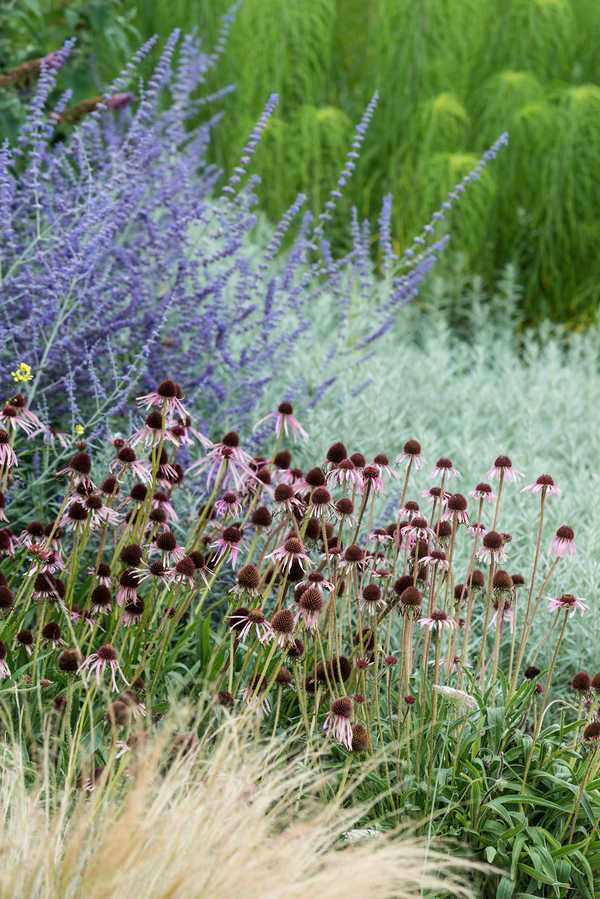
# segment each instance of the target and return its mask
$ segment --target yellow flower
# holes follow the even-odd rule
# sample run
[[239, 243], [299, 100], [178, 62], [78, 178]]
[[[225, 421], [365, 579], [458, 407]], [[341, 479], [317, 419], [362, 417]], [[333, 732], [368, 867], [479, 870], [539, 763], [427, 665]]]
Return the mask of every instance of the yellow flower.
[[76, 436], [81, 436], [84, 432], [84, 428], [81, 424], [77, 424], [74, 429], [74, 432]]
[[27, 363], [21, 362], [16, 370], [10, 373], [15, 383], [16, 382], [27, 382], [33, 379], [31, 368]]

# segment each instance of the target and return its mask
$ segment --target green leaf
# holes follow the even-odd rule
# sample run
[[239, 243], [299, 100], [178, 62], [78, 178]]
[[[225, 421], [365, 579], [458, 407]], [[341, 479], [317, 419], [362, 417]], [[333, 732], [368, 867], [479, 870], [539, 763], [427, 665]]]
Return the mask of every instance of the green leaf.
[[515, 887], [516, 886], [515, 881], [505, 876], [503, 876], [500, 881], [496, 893], [496, 899], [512, 899]]
[[484, 853], [488, 863], [492, 864], [497, 854], [496, 848], [492, 846], [486, 846], [484, 852]]

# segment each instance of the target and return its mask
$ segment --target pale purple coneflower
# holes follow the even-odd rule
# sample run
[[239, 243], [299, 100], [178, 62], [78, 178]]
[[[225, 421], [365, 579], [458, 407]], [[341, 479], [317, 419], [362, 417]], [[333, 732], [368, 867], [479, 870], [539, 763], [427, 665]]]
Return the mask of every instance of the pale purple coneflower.
[[574, 541], [574, 533], [573, 529], [566, 525], [559, 527], [554, 538], [551, 542], [548, 552], [561, 558], [569, 555], [573, 558], [576, 554], [576, 549]]
[[175, 436], [169, 429], [165, 429], [162, 414], [156, 410], [152, 410], [146, 418], [144, 425], [129, 438], [129, 443], [132, 447], [136, 447], [140, 443], [145, 447], [151, 446], [157, 448], [162, 437], [163, 442], [169, 442], [178, 447], [180, 446], [179, 440]]
[[477, 524], [476, 522], [468, 525], [466, 530], [473, 536], [478, 536], [483, 537], [487, 531], [486, 527], [482, 523]]
[[[412, 519], [414, 516], [419, 514], [420, 508], [419, 504], [416, 501], [408, 500], [403, 507], [398, 510], [398, 517]], [[424, 491], [424, 495], [431, 499], [432, 495], [429, 490]]]
[[49, 645], [55, 650], [58, 646], [67, 646], [66, 642], [62, 637], [60, 626], [56, 622], [50, 621], [43, 628], [41, 632], [41, 636], [44, 642]]
[[464, 495], [458, 493], [456, 494], [452, 494], [448, 497], [445, 511], [443, 517], [448, 520], [456, 517], [457, 524], [469, 524], [469, 517], [467, 511], [467, 501]]
[[421, 451], [421, 445], [417, 440], [411, 439], [404, 444], [402, 453], [396, 458], [396, 464], [400, 465], [406, 460], [412, 460], [412, 464], [417, 470], [421, 468], [425, 462], [424, 458]]
[[336, 740], [343, 745], [351, 752], [352, 747], [352, 731], [351, 720], [354, 709], [353, 703], [351, 698], [346, 695], [333, 701], [324, 723], [324, 729], [327, 734], [331, 733]]
[[49, 427], [43, 430], [43, 443], [53, 445], [56, 440], [65, 450], [73, 441], [72, 436], [59, 431], [53, 427]]
[[114, 473], [118, 470], [124, 473], [129, 472], [146, 485], [150, 485], [152, 481], [152, 468], [149, 460], [138, 460], [134, 448], [128, 446], [124, 446], [118, 450], [116, 458], [112, 460], [109, 466], [110, 473]]
[[525, 475], [516, 469], [508, 456], [501, 455], [497, 457], [493, 465], [487, 473], [487, 477], [492, 478], [500, 477], [500, 474], [503, 474], [504, 480], [508, 482], [516, 482]]
[[554, 481], [550, 475], [544, 474], [538, 477], [534, 483], [522, 488], [521, 492], [527, 491], [535, 494], [540, 493], [543, 491], [544, 495], [555, 495], [560, 498], [562, 495], [562, 491], [554, 485]]
[[400, 479], [400, 473], [395, 469], [391, 467], [388, 456], [381, 452], [374, 457], [373, 461], [380, 469], [382, 479], [385, 475], [386, 480], [396, 479], [396, 480]]
[[431, 632], [434, 628], [441, 631], [441, 630], [446, 628], [451, 629], [457, 629], [457, 624], [455, 620], [448, 618], [447, 614], [442, 610], [435, 610], [428, 616], [418, 619], [418, 624], [422, 627], [427, 627]]
[[368, 536], [368, 540], [380, 544], [384, 545], [392, 541], [393, 537], [383, 528], [375, 528], [373, 532]]
[[318, 618], [323, 606], [323, 597], [319, 587], [312, 585], [302, 592], [299, 602], [299, 608], [296, 617], [296, 625], [300, 620], [309, 631], [315, 631], [318, 625]]
[[294, 632], [296, 624], [296, 618], [294, 612], [288, 608], [284, 608], [275, 612], [272, 616], [270, 624], [276, 638], [277, 644], [282, 648], [294, 644], [295, 640], [294, 636]]
[[17, 457], [10, 443], [9, 433], [5, 429], [0, 429], [0, 468], [10, 469], [18, 466]]
[[219, 518], [230, 516], [236, 517], [240, 517], [242, 513], [242, 507], [236, 494], [231, 492], [227, 492], [218, 500], [214, 504], [214, 508], [215, 516]]
[[586, 602], [583, 598], [574, 596], [573, 594], [564, 594], [559, 597], [550, 599], [548, 606], [548, 611], [569, 610], [569, 618], [573, 616], [578, 609], [582, 617], [586, 609]]
[[137, 589], [139, 582], [139, 578], [132, 567], [123, 571], [119, 578], [119, 587], [117, 593], [116, 600], [118, 605], [122, 606], [135, 599], [137, 595]]
[[479, 483], [473, 491], [469, 491], [469, 496], [478, 499], [482, 499], [490, 503], [495, 503], [498, 497], [494, 494], [490, 485], [486, 483]]
[[211, 446], [211, 441], [203, 434], [193, 427], [191, 418], [188, 414], [185, 418], [178, 418], [176, 422], [170, 428], [176, 438], [185, 446], [189, 446], [193, 445], [194, 439], [201, 443], [205, 448]]
[[97, 584], [108, 587], [110, 587], [112, 582], [112, 574], [110, 566], [104, 562], [100, 562], [97, 567], [97, 569], [94, 567], [88, 569], [88, 573], [95, 578]]
[[232, 569], [236, 567], [238, 553], [241, 547], [246, 547], [242, 539], [242, 531], [237, 527], [232, 525], [225, 528], [217, 539], [210, 544], [210, 547], [216, 551], [216, 562], [221, 560], [225, 554], [229, 551]]
[[118, 673], [127, 687], [129, 685], [119, 665], [117, 655], [115, 648], [112, 644], [103, 644], [97, 651], [86, 658], [79, 667], [77, 673], [87, 673], [91, 674], [95, 672], [96, 683], [99, 685], [108, 665], [110, 670], [112, 687], [116, 693], [119, 689], [116, 682], [115, 674]]
[[88, 453], [82, 451], [75, 454], [70, 461], [68, 466], [56, 473], [56, 478], [65, 474], [71, 475], [76, 486], [80, 485], [88, 491], [95, 491], [96, 487], [90, 477], [91, 465], [91, 458]]
[[433, 530], [429, 527], [426, 519], [418, 516], [412, 519], [402, 530], [401, 541], [407, 540], [409, 547], [419, 540], [425, 540], [434, 539], [435, 535]]
[[8, 665], [6, 661], [7, 651], [6, 644], [2, 641], [0, 641], [0, 678], [10, 677], [11, 673]]
[[137, 624], [141, 621], [145, 607], [145, 600], [139, 595], [133, 600], [132, 600], [125, 605], [123, 614], [121, 620], [122, 625], [126, 627], [130, 626], [132, 624]]
[[444, 490], [442, 494], [441, 487], [433, 486], [422, 491], [421, 496], [423, 498], [427, 498], [430, 504], [432, 504], [441, 498], [442, 510], [446, 507], [450, 496], [452, 495], [450, 491]]
[[419, 560], [420, 563], [426, 567], [433, 567], [436, 569], [448, 570], [449, 566], [449, 561], [443, 551], [437, 550], [432, 550], [429, 554]]
[[19, 427], [24, 431], [27, 437], [31, 437], [40, 432], [26, 417], [19, 416], [18, 411], [12, 404], [8, 403], [4, 407], [0, 412], [0, 422], [3, 427], [14, 432]]
[[348, 458], [342, 460], [338, 463], [327, 473], [326, 478], [329, 483], [334, 486], [362, 489], [363, 481], [361, 472], [357, 468], [352, 460]]
[[174, 564], [185, 556], [185, 548], [178, 544], [174, 532], [167, 528], [155, 535], [151, 548], [151, 553], [160, 552], [163, 562], [166, 561], [170, 564]]
[[[503, 610], [501, 630], [504, 623], [508, 623], [510, 632], [512, 634], [514, 627], [514, 613], [509, 604], [505, 604]], [[493, 604], [494, 611], [489, 624], [490, 629], [494, 627], [497, 621], [500, 604], [500, 600], [496, 600]]]
[[27, 654], [31, 657], [35, 641], [32, 633], [27, 630], [23, 630], [16, 633], [14, 640], [17, 647], [25, 649]]
[[244, 484], [244, 479], [248, 477], [256, 479], [255, 474], [251, 467], [253, 461], [251, 456], [240, 447], [239, 436], [236, 432], [229, 432], [223, 438], [221, 442], [211, 445], [205, 456], [190, 466], [188, 473], [195, 471], [202, 472], [206, 471], [206, 484], [209, 489], [213, 481], [219, 476], [222, 466], [226, 466], [226, 472], [221, 483], [225, 484], [230, 479], [235, 489], [240, 490]]
[[275, 634], [271, 625], [266, 619], [264, 613], [259, 609], [253, 609], [249, 610], [239, 609], [230, 614], [228, 619], [236, 631], [240, 641], [244, 641], [249, 634], [254, 633], [261, 644], [267, 643], [274, 639]]
[[296, 419], [293, 413], [293, 405], [289, 402], [285, 401], [279, 405], [276, 412], [269, 413], [256, 423], [253, 429], [254, 432], [263, 422], [275, 417], [275, 429], [277, 437], [281, 437], [283, 433], [288, 437], [288, 426], [294, 440], [298, 434], [306, 441], [309, 436]]
[[453, 465], [451, 460], [446, 457], [440, 457], [429, 474], [431, 478], [445, 475], [446, 480], [455, 477], [460, 478], [461, 476], [458, 470]]
[[89, 611], [84, 612], [76, 606], [72, 606], [69, 615], [71, 621], [78, 623], [83, 620], [90, 627], [94, 627], [98, 630], [103, 632], [104, 628], [99, 625], [94, 619]]
[[386, 607], [387, 603], [383, 600], [380, 587], [374, 583], [369, 583], [363, 588], [361, 596], [359, 598], [359, 607], [368, 615], [377, 615], [379, 611]]
[[291, 485], [283, 482], [281, 482], [275, 487], [273, 495], [275, 504], [274, 515], [285, 515], [292, 516], [295, 511], [303, 512], [305, 508], [303, 501], [297, 497]]
[[491, 561], [492, 557], [496, 561], [503, 560], [507, 557], [504, 545], [503, 535], [495, 531], [488, 531], [483, 538], [482, 545], [477, 551], [477, 556], [479, 560]]
[[16, 410], [17, 416], [17, 422], [30, 437], [36, 436], [41, 433], [45, 433], [48, 429], [33, 412], [27, 408], [25, 395], [18, 393], [9, 399], [9, 405]]
[[193, 559], [188, 556], [185, 556], [176, 562], [174, 568], [170, 571], [169, 575], [171, 582], [181, 584], [188, 586], [193, 586], [196, 572], [196, 567]]
[[343, 556], [339, 564], [340, 568], [347, 571], [352, 571], [356, 569], [363, 570], [367, 565], [365, 551], [356, 544], [351, 544], [343, 551]]
[[306, 587], [316, 586], [321, 590], [328, 592], [333, 590], [335, 585], [326, 579], [320, 571], [313, 571], [308, 574], [307, 578], [299, 583], [299, 586]]
[[270, 702], [266, 694], [266, 689], [267, 683], [265, 677], [261, 675], [256, 675], [251, 681], [248, 687], [244, 688], [242, 692], [242, 697], [243, 701], [252, 707], [260, 707], [263, 713], [269, 713], [271, 709]]
[[362, 480], [361, 493], [364, 492], [369, 484], [371, 485], [371, 490], [375, 495], [384, 493], [385, 487], [379, 466], [373, 464], [365, 466], [362, 470]]
[[167, 494], [162, 491], [156, 491], [153, 496], [151, 501], [152, 509], [160, 509], [166, 513], [167, 521], [171, 519], [174, 521], [178, 521], [178, 516]]
[[137, 405], [145, 409], [165, 409], [166, 415], [171, 424], [176, 414], [185, 418], [188, 414], [181, 401], [182, 397], [181, 389], [177, 383], [170, 379], [166, 379], [158, 385], [156, 390], [137, 398], [136, 401]]
[[289, 572], [293, 563], [297, 562], [304, 571], [306, 571], [306, 564], [310, 562], [310, 558], [305, 552], [303, 542], [298, 538], [294, 537], [290, 537], [285, 540], [282, 546], [277, 548], [266, 557], [272, 559], [281, 564], [282, 572]]

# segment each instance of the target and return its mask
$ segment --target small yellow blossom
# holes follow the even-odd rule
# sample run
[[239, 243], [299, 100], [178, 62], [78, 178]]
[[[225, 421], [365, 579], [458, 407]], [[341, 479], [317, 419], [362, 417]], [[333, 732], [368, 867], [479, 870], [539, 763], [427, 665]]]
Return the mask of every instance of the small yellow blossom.
[[76, 436], [81, 436], [84, 432], [84, 428], [81, 424], [77, 424], [74, 429], [74, 432]]
[[33, 379], [31, 368], [27, 363], [21, 362], [16, 370], [10, 373], [15, 383], [16, 382], [27, 382]]

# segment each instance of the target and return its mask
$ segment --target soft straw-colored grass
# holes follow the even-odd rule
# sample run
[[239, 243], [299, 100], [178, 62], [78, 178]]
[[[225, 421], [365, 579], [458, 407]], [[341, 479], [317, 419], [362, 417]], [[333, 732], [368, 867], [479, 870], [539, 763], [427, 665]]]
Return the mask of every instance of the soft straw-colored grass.
[[318, 795], [324, 781], [278, 745], [257, 746], [239, 722], [226, 723], [210, 754], [203, 746], [165, 766], [166, 740], [155, 742], [138, 762], [129, 753], [120, 773], [104, 778], [91, 793], [55, 793], [45, 780], [34, 787], [26, 787], [27, 772], [18, 749], [6, 750], [1, 773], [0, 814], [2, 861], [0, 868], [0, 897], [10, 899], [85, 897], [91, 899], [114, 897], [205, 897], [261, 899], [305, 896], [309, 890], [323, 899], [345, 896], [410, 897], [421, 895], [472, 895], [465, 883], [470, 864], [403, 832], [350, 842], [342, 837], [357, 821], [358, 808], [344, 809], [338, 799], [323, 804]]

